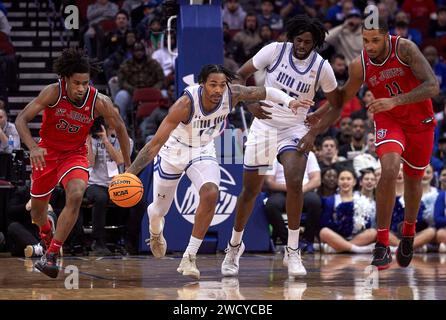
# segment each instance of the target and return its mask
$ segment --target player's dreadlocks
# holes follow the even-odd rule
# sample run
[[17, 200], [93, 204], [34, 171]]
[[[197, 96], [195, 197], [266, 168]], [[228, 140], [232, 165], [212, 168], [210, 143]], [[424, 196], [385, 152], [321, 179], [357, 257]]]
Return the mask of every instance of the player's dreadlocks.
[[201, 70], [198, 79], [198, 81], [201, 85], [201, 83], [205, 83], [210, 73], [221, 73], [225, 74], [226, 77], [228, 82], [231, 83], [233, 80], [238, 78], [236, 74], [228, 69], [221, 65], [213, 64], [210, 64], [203, 66]]
[[76, 73], [89, 73], [92, 78], [101, 71], [100, 67], [99, 62], [90, 60], [90, 59], [83, 49], [77, 48], [69, 48], [63, 50], [62, 54], [55, 60], [54, 65], [54, 70], [59, 76], [64, 77], [70, 77]]
[[326, 35], [328, 32], [324, 25], [323, 25], [321, 21], [315, 18], [311, 18], [306, 15], [296, 15], [288, 21], [286, 25], [287, 37], [289, 41], [293, 42], [295, 37], [303, 33], [308, 32], [312, 34], [315, 45], [315, 49], [321, 47], [324, 43]]

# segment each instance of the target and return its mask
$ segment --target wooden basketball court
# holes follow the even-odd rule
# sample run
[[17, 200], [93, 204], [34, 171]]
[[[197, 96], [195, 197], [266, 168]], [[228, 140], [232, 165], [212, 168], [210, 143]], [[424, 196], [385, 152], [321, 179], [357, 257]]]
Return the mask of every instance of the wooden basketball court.
[[[64, 257], [62, 261], [63, 269], [57, 279], [50, 279], [33, 268], [33, 264], [36, 260], [8, 257], [0, 257], [0, 299], [34, 299], [41, 300], [64, 299], [164, 300], [227, 300], [260, 299], [264, 300], [327, 299], [332, 300], [346, 299], [350, 300], [367, 299], [446, 299], [446, 254], [428, 254], [416, 255], [410, 267], [406, 269], [399, 268], [394, 260], [391, 269], [379, 273], [379, 279], [375, 277], [372, 283], [370, 274], [367, 270], [371, 255], [305, 255], [303, 260], [308, 272], [305, 278], [288, 279], [287, 271], [282, 265], [282, 254], [247, 254], [242, 257], [239, 278], [223, 278], [220, 274], [220, 265], [224, 255], [199, 255], [197, 264], [203, 277], [198, 281], [184, 277], [176, 272], [182, 255], [178, 254], [159, 259], [147, 256], [111, 257]], [[75, 265], [79, 271], [79, 289], [67, 290], [64, 282], [70, 282], [65, 271], [72, 270]]]

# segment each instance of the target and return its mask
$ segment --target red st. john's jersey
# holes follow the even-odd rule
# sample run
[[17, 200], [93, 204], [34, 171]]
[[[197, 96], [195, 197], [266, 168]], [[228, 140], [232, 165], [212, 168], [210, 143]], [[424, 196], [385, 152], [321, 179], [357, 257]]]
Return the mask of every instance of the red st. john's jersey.
[[86, 139], [94, 120], [94, 110], [98, 92], [96, 88], [89, 86], [82, 105], [77, 106], [71, 102], [68, 97], [65, 79], [61, 78], [59, 81], [59, 96], [56, 103], [45, 108], [43, 114], [42, 126], [39, 133], [41, 138], [41, 142], [45, 147], [49, 147], [61, 151], [67, 151], [76, 150], [85, 147]]
[[[404, 93], [408, 93], [422, 83], [414, 75], [409, 65], [405, 64], [399, 57], [397, 53], [398, 43], [400, 37], [390, 36], [389, 39], [390, 50], [389, 54], [382, 64], [373, 63], [368, 56], [366, 51], [362, 50], [361, 56], [364, 73], [364, 80], [376, 99], [383, 98], [389, 98]], [[428, 99], [420, 102], [397, 106], [390, 110], [375, 114], [374, 118], [377, 122], [381, 117], [388, 116], [406, 126], [418, 126], [431, 117], [431, 124], [434, 124], [434, 116], [431, 99]]]

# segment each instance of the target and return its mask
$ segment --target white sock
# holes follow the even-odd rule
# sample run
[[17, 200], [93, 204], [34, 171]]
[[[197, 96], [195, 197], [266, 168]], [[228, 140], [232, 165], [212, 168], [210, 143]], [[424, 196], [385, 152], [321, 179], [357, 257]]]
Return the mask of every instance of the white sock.
[[159, 234], [162, 232], [163, 228], [162, 224], [161, 223], [163, 217], [159, 217], [158, 215], [152, 213], [151, 215], [152, 210], [150, 210], [151, 206], [150, 204], [147, 209], [147, 212], [149, 220], [149, 228], [151, 233], [155, 234]]
[[203, 240], [201, 239], [196, 238], [192, 236], [191, 235], [190, 240], [188, 246], [186, 249], [186, 250], [183, 255], [183, 257], [187, 256], [189, 254], [196, 255], [201, 244]]
[[299, 229], [295, 230], [292, 230], [288, 228], [288, 242], [287, 246], [292, 249], [294, 250], [298, 249], [299, 241]]
[[391, 253], [396, 253], [398, 247], [396, 246], [390, 246], [390, 249]]
[[371, 253], [373, 250], [375, 246], [375, 244], [371, 244], [366, 246], [359, 246], [352, 244], [350, 251], [356, 253]]
[[243, 230], [239, 232], [235, 231], [235, 230], [233, 227], [230, 243], [231, 246], [236, 246], [240, 244], [242, 240], [242, 235], [243, 237], [244, 230]]

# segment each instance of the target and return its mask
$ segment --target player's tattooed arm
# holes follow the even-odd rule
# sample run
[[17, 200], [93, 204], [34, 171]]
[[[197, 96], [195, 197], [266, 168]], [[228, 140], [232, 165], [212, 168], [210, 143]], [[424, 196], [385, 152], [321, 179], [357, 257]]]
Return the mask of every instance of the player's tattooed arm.
[[434, 72], [426, 58], [423, 55], [415, 43], [406, 39], [400, 39], [397, 49], [398, 55], [403, 62], [409, 65], [413, 73], [418, 80], [420, 80], [421, 84], [410, 92], [401, 94], [394, 97], [395, 103], [397, 105], [402, 105], [410, 103], [414, 103], [423, 101], [439, 94], [439, 84]]
[[229, 86], [232, 94], [232, 97], [234, 105], [241, 101], [255, 101], [264, 100], [266, 97], [266, 88], [264, 87], [258, 87], [252, 86], [248, 87], [242, 85], [234, 84]]
[[190, 120], [192, 104], [190, 99], [187, 95], [183, 95], [173, 104], [169, 110], [169, 113], [163, 121], [157, 131], [155, 135], [139, 152], [136, 158], [129, 168], [125, 171], [136, 175], [146, 167], [154, 158], [159, 152], [161, 148], [167, 141], [172, 131], [182, 122], [186, 122]]

